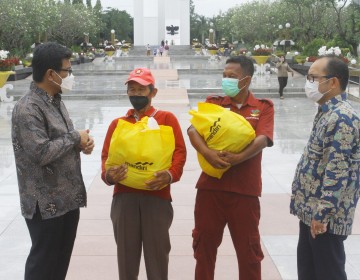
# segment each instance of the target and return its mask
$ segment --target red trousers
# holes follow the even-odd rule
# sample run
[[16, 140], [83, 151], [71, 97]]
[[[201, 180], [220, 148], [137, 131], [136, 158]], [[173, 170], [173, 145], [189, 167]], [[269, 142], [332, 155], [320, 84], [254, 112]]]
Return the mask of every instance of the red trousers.
[[261, 280], [261, 261], [264, 257], [261, 249], [259, 232], [258, 228], [260, 217], [260, 205], [258, 197], [246, 196], [235, 193], [218, 191], [198, 190], [196, 198], [195, 211], [195, 228], [193, 231], [193, 242], [194, 256], [196, 260], [195, 280], [214, 280], [214, 275], [217, 250], [221, 243], [225, 226], [228, 226], [237, 256], [239, 272], [239, 279], [244, 280]]

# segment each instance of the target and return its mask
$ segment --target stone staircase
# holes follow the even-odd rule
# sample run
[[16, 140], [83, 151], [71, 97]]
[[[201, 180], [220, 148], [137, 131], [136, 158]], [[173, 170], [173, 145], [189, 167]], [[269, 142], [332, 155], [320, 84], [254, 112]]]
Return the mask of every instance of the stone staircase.
[[[156, 79], [156, 86], [160, 92], [176, 89], [181, 89], [186, 92], [187, 98], [193, 99], [202, 98], [210, 94], [222, 94], [221, 85], [222, 74], [226, 59], [224, 56], [218, 61], [209, 61], [209, 57], [203, 56], [196, 56], [189, 46], [173, 46], [175, 55], [170, 52], [170, 56], [166, 57], [162, 57], [146, 56], [146, 52], [145, 47], [138, 46], [125, 57], [113, 57], [110, 59], [102, 57], [96, 59], [91, 63], [84, 63], [77, 65], [73, 65], [76, 84], [73, 91], [69, 94], [63, 94], [62, 98], [71, 100], [84, 99], [118, 99], [127, 98], [126, 87], [124, 83], [128, 75], [134, 68], [141, 67], [146, 67], [151, 69]], [[268, 76], [260, 75], [254, 75], [251, 90], [259, 97], [273, 98], [278, 98], [278, 85], [277, 76], [273, 74]], [[285, 90], [285, 97], [301, 97], [305, 96], [303, 87], [304, 85], [304, 77], [297, 73], [297, 78], [290, 79], [287, 87]], [[16, 101], [28, 91], [30, 82], [32, 78], [30, 75], [27, 79], [11, 82], [14, 86], [13, 90], [8, 90], [8, 95], [14, 96]]]
[[[191, 46], [183, 45], [169, 45], [169, 55], [172, 56], [181, 56], [194, 55], [194, 50], [192, 50]], [[130, 49], [129, 54], [129, 56], [133, 56], [137, 57], [142, 56], [146, 56], [146, 47], [144, 46], [134, 46]], [[151, 45], [151, 54], [153, 53], [153, 49], [158, 47], [160, 46]]]

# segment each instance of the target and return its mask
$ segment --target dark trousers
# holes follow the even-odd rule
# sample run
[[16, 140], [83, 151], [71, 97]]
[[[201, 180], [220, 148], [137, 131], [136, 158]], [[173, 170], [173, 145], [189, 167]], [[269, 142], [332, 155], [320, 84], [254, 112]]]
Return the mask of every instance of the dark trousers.
[[283, 95], [283, 91], [286, 86], [287, 86], [288, 78], [289, 77], [278, 77], [279, 87], [279, 93], [281, 98]]
[[32, 219], [26, 219], [25, 218], [32, 242], [32, 246], [26, 262], [25, 271], [25, 280], [65, 280], [72, 252], [79, 220], [79, 209], [71, 211], [62, 216], [50, 219], [42, 220], [38, 206], [36, 212]]
[[118, 267], [120, 280], [137, 280], [139, 272], [142, 250], [143, 252], [147, 276], [148, 280], [168, 280], [168, 271], [169, 255], [171, 247], [170, 240], [169, 231], [173, 218], [173, 210], [171, 201], [162, 199], [156, 196], [133, 193], [118, 193], [113, 198], [111, 209], [111, 219], [113, 223], [114, 236], [117, 246]]
[[313, 239], [310, 232], [310, 227], [300, 221], [300, 231], [297, 252], [298, 280], [346, 280], [347, 278], [345, 270], [345, 262], [346, 258], [343, 243], [347, 236], [343, 236], [326, 233], [317, 236]]
[[[218, 247], [219, 247], [222, 241], [224, 228], [228, 226], [237, 256], [239, 273], [239, 279], [244, 280], [261, 280], [261, 261], [264, 257], [261, 249], [259, 232], [258, 228], [260, 216], [260, 206], [258, 197], [246, 196], [230, 192], [199, 190], [197, 192], [195, 207], [195, 228], [193, 231], [193, 242], [194, 256], [196, 260], [195, 276], [195, 280], [213, 280]], [[232, 279], [236, 279], [235, 275]]]

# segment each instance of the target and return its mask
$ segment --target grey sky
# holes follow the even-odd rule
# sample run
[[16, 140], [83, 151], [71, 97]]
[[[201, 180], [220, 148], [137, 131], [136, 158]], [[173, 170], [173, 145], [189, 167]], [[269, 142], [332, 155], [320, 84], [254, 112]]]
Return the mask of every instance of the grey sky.
[[[204, 16], [211, 17], [214, 15], [218, 15], [220, 10], [224, 12], [228, 10], [229, 8], [234, 7], [242, 3], [248, 2], [251, 0], [194, 0], [195, 10], [196, 13]], [[112, 7], [121, 10], [126, 10], [129, 14], [133, 15], [133, 4], [134, 0], [101, 0], [102, 5], [105, 9], [105, 7]], [[97, 0], [92, 0], [94, 6]], [[173, 1], [169, 0], [167, 1]]]

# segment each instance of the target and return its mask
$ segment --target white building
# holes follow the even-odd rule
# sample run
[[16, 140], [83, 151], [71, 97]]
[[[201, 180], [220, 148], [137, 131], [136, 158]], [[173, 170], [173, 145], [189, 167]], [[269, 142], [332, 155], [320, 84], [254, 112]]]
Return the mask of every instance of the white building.
[[[134, 45], [144, 45], [148, 44], [153, 45], [159, 45], [162, 40], [166, 41], [167, 39], [169, 45], [173, 44], [176, 45], [190, 45], [190, 0], [134, 0]], [[168, 34], [166, 27], [171, 25], [180, 27], [179, 28], [174, 35]]]

